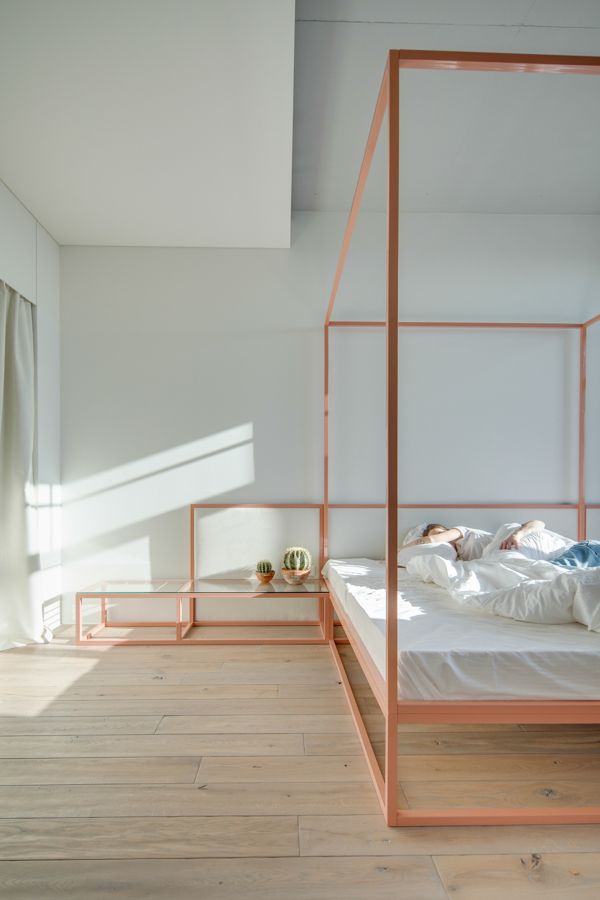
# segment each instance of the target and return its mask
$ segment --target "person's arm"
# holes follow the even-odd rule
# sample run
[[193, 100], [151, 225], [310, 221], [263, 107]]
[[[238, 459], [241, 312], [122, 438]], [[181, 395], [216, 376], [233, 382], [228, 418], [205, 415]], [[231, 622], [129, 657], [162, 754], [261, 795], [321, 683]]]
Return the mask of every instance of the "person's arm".
[[424, 537], [420, 537], [403, 546], [408, 547], [416, 545], [443, 543], [450, 543], [462, 538], [463, 536], [462, 532], [457, 527], [453, 527], [442, 532], [437, 533]]
[[544, 522], [540, 520], [531, 520], [523, 524], [504, 540], [500, 545], [501, 550], [519, 549], [518, 548], [522, 539], [528, 534], [544, 530], [545, 526]]

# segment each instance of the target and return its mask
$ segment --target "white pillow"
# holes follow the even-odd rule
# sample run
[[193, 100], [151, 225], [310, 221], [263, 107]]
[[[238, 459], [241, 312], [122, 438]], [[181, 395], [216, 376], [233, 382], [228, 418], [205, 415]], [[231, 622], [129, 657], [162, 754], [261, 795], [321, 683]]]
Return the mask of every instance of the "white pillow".
[[398, 566], [405, 567], [410, 559], [420, 556], [436, 555], [452, 561], [457, 560], [457, 553], [454, 547], [448, 543], [430, 543], [414, 545], [409, 547], [401, 547], [398, 551]]
[[422, 536], [425, 529], [428, 523], [422, 523], [422, 524], [409, 528], [401, 537], [399, 541], [400, 546], [403, 546], [408, 543]]

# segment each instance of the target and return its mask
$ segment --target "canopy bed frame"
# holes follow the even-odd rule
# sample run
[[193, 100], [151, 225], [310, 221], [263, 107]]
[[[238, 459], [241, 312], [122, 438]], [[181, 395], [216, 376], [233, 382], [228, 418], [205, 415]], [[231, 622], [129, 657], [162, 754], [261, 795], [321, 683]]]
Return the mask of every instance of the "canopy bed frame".
[[[600, 700], [512, 701], [403, 701], [398, 698], [397, 590], [398, 509], [560, 509], [577, 511], [578, 540], [586, 539], [586, 510], [600, 508], [599, 503], [586, 503], [585, 482], [586, 349], [588, 328], [600, 321], [600, 314], [582, 323], [488, 322], [420, 322], [399, 320], [398, 286], [399, 194], [399, 75], [401, 69], [434, 69], [507, 72], [600, 75], [600, 57], [440, 52], [390, 49], [342, 243], [324, 324], [324, 556], [328, 558], [329, 512], [333, 509], [386, 509], [386, 653], [385, 678], [377, 669], [359, 633], [350, 622], [330, 582], [324, 631], [332, 651], [387, 824], [393, 826], [576, 823], [600, 822], [600, 807], [428, 809], [397, 809], [398, 723], [548, 723], [600, 723]], [[530, 502], [465, 504], [423, 503], [398, 503], [398, 328], [570, 329], [579, 331], [578, 502], [555, 504]], [[340, 328], [385, 329], [387, 377], [386, 420], [386, 504], [345, 504], [329, 502], [329, 367], [331, 330]], [[387, 240], [386, 321], [342, 321], [333, 319], [335, 301], [383, 120], [387, 114]], [[385, 765], [382, 773], [337, 648], [331, 604], [341, 623], [385, 719]]]

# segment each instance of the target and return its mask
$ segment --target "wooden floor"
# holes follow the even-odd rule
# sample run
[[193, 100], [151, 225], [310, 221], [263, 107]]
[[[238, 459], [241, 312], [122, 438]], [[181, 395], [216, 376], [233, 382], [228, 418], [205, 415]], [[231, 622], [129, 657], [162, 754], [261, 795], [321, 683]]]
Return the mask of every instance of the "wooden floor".
[[[217, 647], [75, 647], [65, 631], [54, 644], [0, 653], [0, 896], [5, 900], [108, 897], [213, 900], [381, 900], [526, 900], [543, 896], [552, 900], [598, 900], [600, 896], [600, 826], [387, 829], [383, 823], [329, 650], [323, 646]], [[538, 727], [401, 727], [400, 804], [405, 806], [600, 803], [600, 728], [567, 727], [548, 732]], [[343, 652], [376, 743], [381, 738], [381, 720], [349, 650]]]

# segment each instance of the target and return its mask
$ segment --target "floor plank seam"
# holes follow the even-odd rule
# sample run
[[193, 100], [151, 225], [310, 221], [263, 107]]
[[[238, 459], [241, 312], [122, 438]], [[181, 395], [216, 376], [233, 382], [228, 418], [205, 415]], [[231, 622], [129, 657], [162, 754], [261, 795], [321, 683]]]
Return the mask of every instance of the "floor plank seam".
[[210, 818], [233, 819], [254, 819], [258, 818], [279, 819], [293, 819], [298, 820], [299, 816], [288, 813], [252, 813], [235, 814], [219, 813], [208, 814], [204, 813], [195, 813], [180, 815], [165, 814], [143, 815], [136, 815], [110, 816], [106, 815], [98, 816], [58, 816], [54, 815], [24, 818], [17, 816], [9, 818], [19, 819], [32, 822], [52, 821], [64, 819], [77, 819], [86, 820], [90, 818], [106, 820], [119, 819], [143, 819], [166, 818], [171, 819], [188, 818], [199, 819]]
[[200, 757], [198, 761], [196, 772], [194, 776], [193, 782], [190, 784], [195, 785], [197, 782], [199, 773], [203, 758], [204, 757]]
[[436, 857], [432, 855], [428, 858], [430, 858], [432, 866], [435, 872], [445, 897], [450, 900], [450, 897], [436, 861]]
[[[262, 817], [266, 818], [289, 817], [292, 813], [271, 813], [258, 812], [240, 813], [206, 812], [176, 814], [168, 813], [146, 813], [142, 815], [119, 814], [103, 815], [83, 815], [79, 813], [71, 815], [51, 815], [22, 817], [22, 815], [5, 816], [0, 814], [0, 821], [22, 820], [32, 822], [80, 819], [88, 820], [103, 819], [117, 819], [121, 820], [134, 819], [159, 819], [234, 818], [238, 819]], [[342, 818], [363, 817], [366, 813], [344, 813]], [[326, 813], [320, 814], [310, 814], [310, 818], [327, 817]], [[352, 856], [356, 854], [322, 854], [333, 856]], [[576, 851], [579, 852], [598, 852], [592, 850]], [[436, 855], [447, 855], [442, 852]], [[363, 853], [368, 856], [373, 854]], [[478, 851], [483, 853], [488, 851]], [[400, 856], [404, 854], [395, 854]]]
[[270, 859], [281, 862], [286, 860], [307, 859], [309, 857], [301, 857], [294, 855], [275, 855], [271, 856], [263, 854], [259, 856], [250, 855], [240, 856], [128, 856], [87, 856], [81, 857], [75, 856], [31, 857], [0, 857], [0, 863], [18, 863], [41, 862], [45, 863], [64, 862], [81, 862], [81, 863], [98, 861], [119, 862], [123, 863], [137, 861], [147, 862], [154, 861], [164, 862], [182, 860], [196, 860], [204, 862], [213, 861], [236, 861]]

